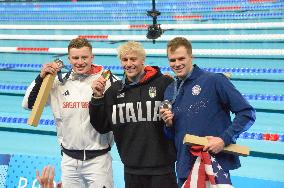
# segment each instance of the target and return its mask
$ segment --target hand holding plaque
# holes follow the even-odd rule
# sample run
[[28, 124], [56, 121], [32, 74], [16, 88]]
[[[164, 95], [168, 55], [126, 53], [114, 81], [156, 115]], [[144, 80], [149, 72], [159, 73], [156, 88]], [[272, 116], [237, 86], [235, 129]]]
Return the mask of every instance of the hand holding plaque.
[[55, 59], [54, 61], [43, 65], [41, 70], [40, 75], [41, 78], [45, 78], [48, 74], [56, 75], [57, 72], [61, 72], [60, 71], [64, 66], [63, 61], [59, 59]]
[[[58, 71], [64, 66], [63, 61], [59, 59], [55, 59], [54, 62], [46, 64], [42, 69], [40, 76], [44, 78], [42, 83], [38, 94], [27, 123], [30, 125], [37, 127], [44, 107], [46, 103], [51, 89], [57, 72]], [[58, 64], [57, 65], [57, 67], [55, 68], [51, 65], [54, 63]]]

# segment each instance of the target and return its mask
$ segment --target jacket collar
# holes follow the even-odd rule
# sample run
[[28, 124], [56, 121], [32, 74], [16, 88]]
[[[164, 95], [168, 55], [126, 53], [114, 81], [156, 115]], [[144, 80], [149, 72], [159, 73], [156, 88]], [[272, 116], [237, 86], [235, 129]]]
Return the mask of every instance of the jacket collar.
[[125, 84], [128, 85], [135, 85], [142, 84], [149, 81], [150, 80], [158, 74], [160, 73], [160, 69], [158, 67], [154, 66], [147, 66], [144, 68], [144, 72], [141, 76], [140, 80], [138, 82], [134, 83], [129, 82], [126, 76], [124, 79], [125, 79]]
[[201, 69], [195, 64], [193, 66], [193, 70], [191, 74], [186, 80], [186, 81], [189, 80], [193, 80], [199, 77], [204, 71]]
[[155, 78], [157, 76], [161, 74], [159, 67], [155, 66], [146, 66], [144, 69], [144, 73], [141, 77], [139, 81], [137, 83], [133, 83], [128, 81], [125, 75], [124, 76], [121, 83], [122, 83], [121, 91], [129, 88], [135, 86], [144, 84]]

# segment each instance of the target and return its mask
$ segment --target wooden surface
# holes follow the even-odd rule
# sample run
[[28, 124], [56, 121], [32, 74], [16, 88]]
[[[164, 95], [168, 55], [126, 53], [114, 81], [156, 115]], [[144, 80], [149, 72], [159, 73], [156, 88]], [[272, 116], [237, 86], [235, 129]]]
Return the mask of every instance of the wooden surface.
[[[236, 155], [247, 156], [250, 154], [249, 148], [248, 147], [235, 144], [231, 144], [225, 147], [224, 146], [223, 152], [234, 154]], [[201, 145], [203, 146], [207, 144], [208, 142], [207, 138], [205, 137], [201, 137], [188, 134], [186, 134], [184, 138], [183, 143], [189, 145]]]
[[232, 73], [228, 72], [224, 72], [223, 74], [229, 79], [231, 79], [232, 75]]
[[35, 102], [32, 110], [27, 123], [30, 125], [37, 127], [42, 113], [45, 105], [46, 105], [47, 100], [51, 89], [56, 75], [54, 75], [48, 74], [44, 79], [41, 86]]

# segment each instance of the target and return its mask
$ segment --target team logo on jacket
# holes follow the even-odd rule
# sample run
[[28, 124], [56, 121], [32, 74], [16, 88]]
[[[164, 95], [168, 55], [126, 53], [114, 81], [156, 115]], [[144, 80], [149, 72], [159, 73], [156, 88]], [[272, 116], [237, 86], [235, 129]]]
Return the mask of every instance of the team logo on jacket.
[[124, 98], [125, 97], [125, 93], [121, 93], [117, 95], [117, 98]]
[[62, 94], [65, 96], [70, 95], [69, 90], [67, 90]]
[[201, 87], [199, 85], [195, 85], [192, 89], [192, 95], [199, 95], [199, 94], [201, 91]]
[[152, 98], [156, 97], [156, 87], [149, 87], [149, 96]]

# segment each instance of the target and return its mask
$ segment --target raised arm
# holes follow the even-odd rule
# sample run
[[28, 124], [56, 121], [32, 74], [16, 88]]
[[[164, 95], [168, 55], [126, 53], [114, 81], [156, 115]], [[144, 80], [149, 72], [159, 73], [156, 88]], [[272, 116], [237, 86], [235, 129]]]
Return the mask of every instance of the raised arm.
[[92, 125], [99, 133], [103, 134], [108, 132], [111, 131], [111, 124], [108, 120], [107, 107], [106, 99], [109, 94], [110, 87], [105, 93], [106, 84], [107, 86], [106, 81], [103, 77], [99, 77], [98, 79], [93, 82], [92, 86], [93, 92], [93, 96], [89, 104], [89, 107], [90, 121]]
[[60, 69], [60, 68], [56, 62], [49, 62], [51, 63], [44, 64], [39, 75], [37, 77], [31, 84], [28, 88], [25, 94], [24, 98], [22, 102], [22, 107], [26, 109], [32, 109], [36, 100], [38, 94], [43, 81], [43, 80], [47, 74], [56, 74]]

